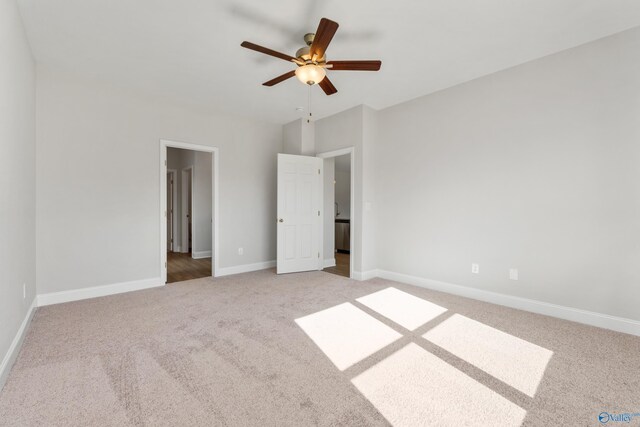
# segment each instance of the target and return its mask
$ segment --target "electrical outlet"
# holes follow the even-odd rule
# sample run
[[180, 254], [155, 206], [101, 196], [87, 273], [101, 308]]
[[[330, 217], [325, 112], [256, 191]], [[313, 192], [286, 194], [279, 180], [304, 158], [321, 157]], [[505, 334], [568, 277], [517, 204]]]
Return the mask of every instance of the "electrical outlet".
[[23, 299], [26, 299], [26, 285], [27, 284], [23, 283]]
[[474, 274], [479, 274], [479, 264], [473, 263], [471, 268], [471, 272]]
[[518, 280], [518, 269], [514, 268], [511, 268], [509, 271], [509, 278], [512, 280]]
[[239, 248], [238, 249], [238, 255], [243, 255], [243, 248], [241, 247]]

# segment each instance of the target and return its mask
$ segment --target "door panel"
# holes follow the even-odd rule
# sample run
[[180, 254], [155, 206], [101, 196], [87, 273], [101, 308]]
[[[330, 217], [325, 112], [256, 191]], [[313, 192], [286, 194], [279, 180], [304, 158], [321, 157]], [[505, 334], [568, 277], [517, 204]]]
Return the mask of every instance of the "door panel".
[[320, 255], [321, 249], [322, 174], [323, 160], [313, 157], [278, 154], [278, 180], [277, 267], [278, 274], [284, 273], [315, 270], [321, 269]]

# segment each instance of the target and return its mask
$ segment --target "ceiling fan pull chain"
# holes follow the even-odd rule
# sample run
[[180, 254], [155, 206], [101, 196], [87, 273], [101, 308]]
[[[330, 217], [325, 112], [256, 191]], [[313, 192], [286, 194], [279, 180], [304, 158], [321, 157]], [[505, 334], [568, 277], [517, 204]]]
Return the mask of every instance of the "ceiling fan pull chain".
[[312, 97], [311, 85], [308, 85], [308, 110], [309, 116], [307, 120], [307, 123], [311, 123], [312, 116], [311, 105], [311, 95]]

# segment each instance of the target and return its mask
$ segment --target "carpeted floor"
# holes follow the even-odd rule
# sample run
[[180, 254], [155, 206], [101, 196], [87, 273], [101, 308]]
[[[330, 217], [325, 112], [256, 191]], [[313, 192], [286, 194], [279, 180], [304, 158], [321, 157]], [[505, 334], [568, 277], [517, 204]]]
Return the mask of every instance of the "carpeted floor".
[[[640, 413], [640, 338], [378, 279], [360, 283], [324, 271], [277, 276], [271, 270], [214, 279], [198, 279], [155, 289], [40, 308], [35, 315], [21, 351], [0, 397], [0, 425], [31, 426], [227, 425], [232, 426], [395, 425], [599, 425], [599, 413]], [[640, 425], [639, 416], [628, 425]], [[371, 296], [390, 287], [395, 289]]]

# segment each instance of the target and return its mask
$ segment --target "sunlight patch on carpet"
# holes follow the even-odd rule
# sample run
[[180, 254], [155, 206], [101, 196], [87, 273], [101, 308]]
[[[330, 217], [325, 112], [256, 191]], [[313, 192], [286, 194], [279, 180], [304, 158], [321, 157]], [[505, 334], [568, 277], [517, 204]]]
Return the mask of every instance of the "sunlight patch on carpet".
[[331, 308], [294, 320], [336, 366], [339, 370], [344, 370], [374, 353], [400, 338], [400, 334], [373, 317], [349, 303], [344, 303]]
[[447, 311], [445, 308], [392, 287], [391, 287], [357, 299], [357, 301], [373, 310], [397, 323], [407, 329], [412, 331]]
[[490, 425], [511, 426], [520, 426], [526, 415], [526, 411], [420, 347], [416, 343], [411, 343], [354, 378], [352, 382], [359, 390], [393, 426], [437, 425], [442, 426], [486, 426]]
[[458, 314], [457, 313], [423, 335], [425, 339], [441, 347], [460, 358], [531, 397], [535, 395], [538, 386], [543, 376], [549, 361], [553, 355], [552, 351]]

